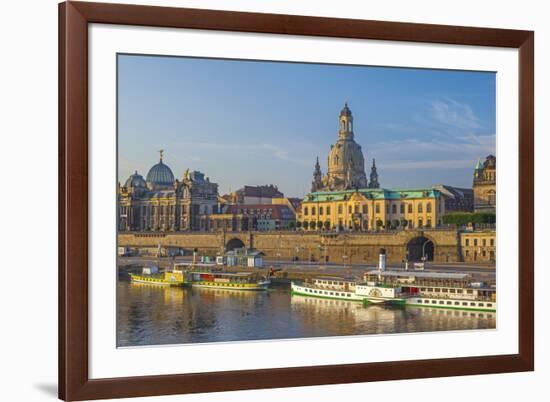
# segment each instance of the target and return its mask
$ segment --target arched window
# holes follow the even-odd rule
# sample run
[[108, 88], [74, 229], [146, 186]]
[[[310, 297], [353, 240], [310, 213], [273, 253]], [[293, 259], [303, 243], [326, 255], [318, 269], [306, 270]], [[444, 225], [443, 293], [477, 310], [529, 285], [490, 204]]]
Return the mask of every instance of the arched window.
[[308, 214], [308, 207], [304, 207], [304, 215], [307, 216]]
[[337, 154], [334, 159], [335, 166], [336, 164], [337, 166], [339, 162], [339, 158]]
[[408, 213], [413, 213], [413, 209], [412, 204], [408, 204]]
[[426, 212], [429, 213], [433, 212], [432, 211], [432, 204], [430, 203], [428, 203], [426, 208]]
[[491, 205], [495, 205], [496, 203], [496, 196], [495, 192], [491, 191], [489, 192], [488, 193], [488, 204]]
[[351, 132], [352, 130], [352, 123], [350, 120], [348, 123], [348, 131]]
[[418, 213], [422, 213], [423, 211], [422, 203], [419, 203], [417, 207], [417, 211]]
[[341, 123], [341, 130], [344, 131], [345, 129], [345, 120], [342, 120]]
[[321, 207], [323, 206], [319, 207], [319, 215], [323, 215], [323, 207]]
[[314, 206], [313, 208], [312, 206], [311, 211], [312, 216], [314, 216], [316, 214], [316, 210]]

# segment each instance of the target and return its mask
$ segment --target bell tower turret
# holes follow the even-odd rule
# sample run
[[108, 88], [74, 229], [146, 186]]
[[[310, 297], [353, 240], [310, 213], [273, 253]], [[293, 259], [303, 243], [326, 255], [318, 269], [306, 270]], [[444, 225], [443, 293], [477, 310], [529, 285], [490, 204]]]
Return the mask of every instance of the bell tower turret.
[[339, 120], [339, 137], [346, 139], [353, 139], [353, 117], [351, 112], [346, 101], [344, 108], [341, 110]]

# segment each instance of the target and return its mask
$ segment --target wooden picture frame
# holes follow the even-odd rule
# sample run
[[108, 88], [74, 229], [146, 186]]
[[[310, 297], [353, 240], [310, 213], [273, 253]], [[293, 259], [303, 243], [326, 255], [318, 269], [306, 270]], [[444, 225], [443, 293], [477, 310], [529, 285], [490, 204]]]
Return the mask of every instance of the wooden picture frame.
[[[327, 18], [129, 5], [71, 2], [59, 4], [59, 398], [66, 400], [78, 400], [128, 397], [314, 385], [526, 371], [534, 370], [534, 122], [534, 32], [528, 31]], [[92, 23], [234, 31], [327, 37], [519, 48], [519, 194], [519, 324], [519, 354], [507, 355], [304, 367], [101, 379], [89, 379], [88, 370], [88, 104], [88, 27]]]

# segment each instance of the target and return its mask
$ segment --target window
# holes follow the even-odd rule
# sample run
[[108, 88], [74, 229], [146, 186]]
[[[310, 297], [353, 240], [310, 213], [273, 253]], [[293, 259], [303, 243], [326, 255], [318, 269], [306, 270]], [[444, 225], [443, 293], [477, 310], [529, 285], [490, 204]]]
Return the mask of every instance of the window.
[[494, 239], [490, 239], [490, 246], [494, 246]]
[[304, 215], [307, 216], [308, 216], [308, 211], [309, 213], [308, 208], [309, 207], [305, 207], [304, 210]]
[[404, 214], [405, 210], [405, 206], [404, 204], [400, 204], [400, 213], [403, 214]]
[[326, 209], [326, 214], [329, 215], [330, 215], [331, 212], [330, 207], [331, 206], [327, 206]]
[[342, 214], [343, 210], [343, 208], [341, 204], [339, 205], [338, 206], [338, 214]]
[[350, 204], [348, 207], [348, 213], [351, 214], [352, 212], [352, 207]]
[[319, 207], [319, 215], [323, 215], [323, 207]]
[[470, 239], [466, 239], [465, 242], [465, 246], [469, 246], [470, 244]]
[[431, 203], [427, 203], [426, 210], [427, 213], [431, 213], [432, 211], [432, 205]]
[[423, 208], [422, 203], [419, 203], [417, 207], [417, 211], [418, 213], [422, 213], [423, 212]]
[[354, 210], [355, 213], [359, 213], [359, 205], [355, 205]]
[[424, 220], [420, 219], [418, 221], [418, 227], [421, 228], [423, 227], [423, 221]]
[[366, 204], [362, 206], [362, 210], [363, 214], [367, 214], [368, 212], [368, 204], [367, 206]]
[[482, 239], [482, 246], [486, 246], [486, 239]]
[[408, 213], [413, 213], [413, 209], [412, 204], [408, 204]]
[[315, 215], [316, 214], [316, 210], [315, 207], [312, 207], [311, 210], [311, 215]]
[[380, 213], [380, 204], [376, 204], [375, 207], [375, 211], [376, 213]]
[[474, 246], [477, 246], [478, 244], [478, 239], [474, 239]]
[[397, 207], [394, 203], [392, 206], [392, 214], [396, 214], [397, 212]]

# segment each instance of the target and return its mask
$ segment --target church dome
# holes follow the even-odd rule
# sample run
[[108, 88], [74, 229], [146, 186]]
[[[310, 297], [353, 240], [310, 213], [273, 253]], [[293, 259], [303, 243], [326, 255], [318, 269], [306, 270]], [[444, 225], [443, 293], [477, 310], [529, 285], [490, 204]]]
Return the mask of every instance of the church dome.
[[137, 188], [143, 188], [147, 187], [147, 185], [145, 180], [136, 170], [135, 173], [130, 176], [126, 181], [125, 183], [125, 187], [130, 188], [130, 187]]
[[172, 186], [175, 180], [173, 173], [169, 167], [163, 163], [162, 154], [161, 150], [161, 157], [159, 162], [150, 169], [147, 175], [147, 183], [152, 187]]

